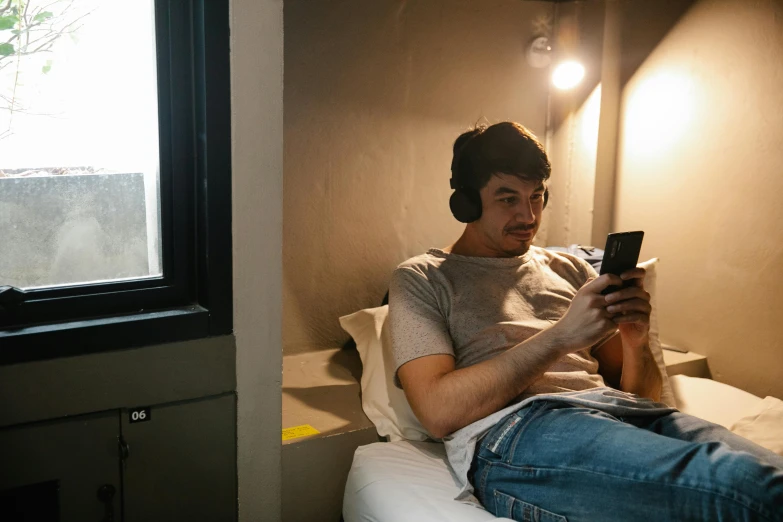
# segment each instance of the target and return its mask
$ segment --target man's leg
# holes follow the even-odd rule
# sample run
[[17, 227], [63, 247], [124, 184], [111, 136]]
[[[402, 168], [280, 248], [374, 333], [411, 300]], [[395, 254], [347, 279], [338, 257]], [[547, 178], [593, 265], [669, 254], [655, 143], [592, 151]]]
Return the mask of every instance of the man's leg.
[[684, 441], [650, 432], [622, 422], [608, 414], [596, 410], [572, 407], [560, 403], [538, 401], [506, 418], [482, 440], [475, 459], [472, 476], [477, 495], [487, 509], [496, 515], [520, 520], [585, 521], [736, 521], [749, 520], [772, 521], [783, 520], [783, 470], [764, 463], [748, 453], [735, 451], [724, 443]]
[[657, 417], [628, 417], [621, 419], [636, 426], [661, 435], [691, 442], [723, 442], [736, 451], [744, 451], [773, 466], [783, 469], [783, 457], [745, 438], [735, 434], [724, 427], [681, 412], [676, 412], [671, 414]]

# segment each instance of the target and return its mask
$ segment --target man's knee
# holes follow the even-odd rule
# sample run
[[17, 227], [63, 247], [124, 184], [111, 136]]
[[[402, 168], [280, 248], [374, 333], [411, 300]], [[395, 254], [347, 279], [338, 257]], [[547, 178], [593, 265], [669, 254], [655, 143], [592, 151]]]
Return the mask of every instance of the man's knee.
[[749, 508], [768, 515], [774, 515], [773, 519], [777, 520], [783, 516], [783, 470], [775, 467], [747, 452], [735, 450], [720, 442], [703, 443], [707, 453], [710, 470], [718, 483], [716, 488], [719, 492], [724, 491], [727, 495], [747, 504]]

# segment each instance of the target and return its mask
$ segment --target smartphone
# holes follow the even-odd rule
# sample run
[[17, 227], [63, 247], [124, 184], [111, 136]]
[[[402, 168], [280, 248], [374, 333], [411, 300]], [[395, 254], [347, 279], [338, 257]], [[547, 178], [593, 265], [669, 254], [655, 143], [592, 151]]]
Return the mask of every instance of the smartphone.
[[[637, 266], [644, 234], [644, 231], [632, 231], [634, 232], [610, 233], [607, 237], [607, 241], [601, 266], [600, 275], [607, 273], [618, 275]], [[620, 290], [622, 287], [614, 286], [610, 286], [601, 292], [604, 295]], [[629, 286], [633, 281], [626, 281], [622, 288]]]

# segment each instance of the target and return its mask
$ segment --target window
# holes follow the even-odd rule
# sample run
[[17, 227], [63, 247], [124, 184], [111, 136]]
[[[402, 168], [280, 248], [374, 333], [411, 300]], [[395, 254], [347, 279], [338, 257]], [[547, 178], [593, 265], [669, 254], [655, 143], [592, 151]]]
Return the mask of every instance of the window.
[[0, 243], [0, 364], [228, 333], [231, 329], [230, 122], [228, 0], [137, 0], [0, 0]]
[[116, 0], [10, 0], [3, 9], [0, 41], [6, 42], [0, 53], [0, 199], [4, 211], [0, 217], [0, 229], [5, 247], [0, 252], [0, 278], [2, 284], [27, 289], [162, 276], [159, 207], [158, 99], [155, 50], [154, 3], [150, 0], [129, 3]]

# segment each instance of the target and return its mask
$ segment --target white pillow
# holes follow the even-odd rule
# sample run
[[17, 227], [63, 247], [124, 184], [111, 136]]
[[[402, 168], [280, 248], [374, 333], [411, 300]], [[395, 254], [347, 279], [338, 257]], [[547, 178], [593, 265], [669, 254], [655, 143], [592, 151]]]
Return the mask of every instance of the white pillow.
[[380, 307], [361, 310], [355, 313], [339, 318], [341, 326], [355, 341], [363, 367], [361, 380], [362, 400], [362, 408], [367, 416], [375, 426], [380, 436], [387, 437], [391, 441], [407, 440], [422, 441], [433, 438], [420, 423], [413, 413], [403, 391], [394, 385], [394, 365], [390, 351], [389, 327], [386, 321], [388, 313], [388, 304]]
[[766, 396], [749, 415], [739, 420], [732, 426], [731, 431], [752, 441], [770, 450], [779, 455], [783, 456], [783, 401], [774, 397]]
[[[390, 441], [407, 440], [421, 441], [433, 438], [420, 423], [412, 411], [403, 391], [394, 385], [394, 365], [390, 350], [391, 346], [386, 319], [388, 314], [388, 304], [380, 307], [365, 309], [339, 318], [341, 326], [355, 341], [361, 360], [363, 368], [361, 380], [362, 406], [365, 413], [375, 426], [380, 436], [388, 437]], [[656, 267], [658, 259], [654, 258], [638, 265], [647, 271], [644, 282], [645, 289], [650, 293], [653, 307], [650, 329], [650, 347], [661, 373], [663, 381], [662, 386], [661, 402], [671, 406], [677, 406], [666, 371], [658, 333], [656, 287]]]
[[728, 429], [732, 429], [742, 418], [750, 413], [759, 409], [759, 404], [763, 402], [761, 398], [732, 386], [710, 379], [694, 377], [683, 375], [675, 375], [671, 377], [671, 382], [679, 410], [682, 412], [722, 426]]
[[644, 281], [644, 286], [646, 290], [651, 296], [652, 311], [650, 321], [649, 341], [651, 350], [661, 374], [662, 378], [662, 389], [660, 401], [672, 407], [677, 407], [677, 405], [667, 373], [660, 341], [659, 337], [658, 316], [657, 289], [657, 277], [656, 270], [659, 258], [653, 258], [649, 260], [638, 264], [638, 266], [646, 269], [646, 275]]

